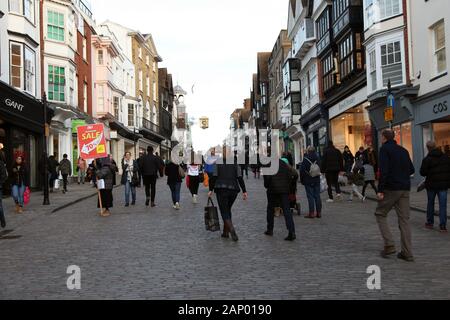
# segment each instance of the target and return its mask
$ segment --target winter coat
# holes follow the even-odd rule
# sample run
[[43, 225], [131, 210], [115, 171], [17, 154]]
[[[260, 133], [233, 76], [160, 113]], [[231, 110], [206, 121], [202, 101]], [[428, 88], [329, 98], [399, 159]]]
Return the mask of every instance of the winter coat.
[[353, 155], [350, 151], [348, 152], [344, 151], [343, 154], [343, 158], [345, 167], [351, 167], [353, 165], [355, 158]]
[[244, 194], [246, 191], [245, 181], [244, 183], [241, 167], [236, 164], [215, 164], [213, 168], [213, 172], [210, 178], [209, 185], [209, 190], [217, 192], [220, 190], [229, 190], [234, 191], [238, 193], [241, 189]]
[[316, 163], [320, 166], [319, 158], [317, 154], [318, 153], [313, 152], [315, 153], [305, 155], [304, 159], [300, 166], [300, 180], [302, 184], [306, 186], [306, 185], [310, 186], [320, 184], [320, 176], [315, 177], [311, 177], [309, 173], [312, 164], [310, 163]]
[[72, 173], [72, 169], [71, 162], [67, 159], [63, 159], [59, 164], [59, 171], [60, 171], [62, 175], [69, 175], [69, 177]]
[[425, 186], [427, 189], [436, 190], [444, 190], [450, 188], [450, 158], [446, 155], [439, 149], [433, 149], [424, 159], [420, 170], [420, 174], [425, 177], [426, 177]]
[[375, 176], [375, 172], [374, 167], [370, 164], [365, 164], [363, 165], [364, 171], [364, 180], [365, 182], [370, 181], [374, 181], [376, 180]]
[[389, 140], [380, 148], [379, 170], [380, 168], [379, 192], [382, 193], [386, 190], [397, 191], [411, 191], [411, 176], [416, 172], [408, 152], [405, 148], [399, 146], [395, 140]]
[[336, 172], [340, 172], [344, 171], [343, 156], [341, 152], [333, 146], [324, 150], [324, 153], [322, 159], [321, 165], [321, 169], [322, 173]]
[[58, 161], [54, 158], [50, 157], [48, 161], [48, 172], [54, 176], [57, 176], [57, 168], [59, 165]]
[[182, 182], [182, 178], [179, 173], [180, 166], [172, 162], [170, 162], [166, 165], [165, 170], [165, 174], [167, 177], [167, 184], [170, 185], [175, 185], [176, 183], [180, 183]]
[[98, 169], [96, 174], [98, 179], [104, 179], [105, 181], [105, 189], [108, 190], [112, 190], [113, 188], [113, 179], [116, 171], [116, 166], [112, 164], [110, 165], [103, 165], [99, 171]]
[[29, 174], [27, 168], [23, 165], [20, 166], [20, 167], [16, 164], [15, 163], [12, 169], [12, 173], [10, 176], [11, 181], [11, 185], [15, 185], [20, 186], [22, 185], [29, 186]]
[[127, 162], [123, 160], [122, 163], [122, 171], [123, 171], [121, 179], [121, 184], [124, 185], [125, 185], [127, 181], [132, 182], [133, 180], [133, 176], [135, 176], [136, 178], [138, 171], [138, 163], [136, 160], [132, 160], [132, 166], [131, 170], [129, 167], [130, 167], [128, 163], [125, 163]]
[[296, 170], [281, 160], [279, 160], [279, 169], [277, 174], [271, 176], [265, 175], [264, 178], [264, 186], [267, 190], [268, 193], [275, 194], [289, 194], [291, 191], [292, 182], [298, 179], [298, 174]]
[[161, 171], [164, 166], [164, 164], [162, 160], [158, 157], [152, 154], [148, 154], [139, 159], [139, 165], [140, 171], [143, 176], [157, 176], [159, 171], [161, 177], [163, 176], [163, 172]]

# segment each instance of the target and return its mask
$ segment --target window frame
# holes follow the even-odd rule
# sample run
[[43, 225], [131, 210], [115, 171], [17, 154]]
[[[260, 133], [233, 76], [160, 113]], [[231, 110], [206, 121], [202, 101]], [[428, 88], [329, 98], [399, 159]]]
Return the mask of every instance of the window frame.
[[[67, 85], [66, 78], [66, 68], [67, 67], [58, 65], [48, 64], [47, 67], [47, 71], [48, 77], [47, 82], [48, 88], [47, 92], [48, 100], [50, 101], [61, 102], [65, 102], [66, 100], [66, 94], [65, 90]], [[57, 76], [63, 80], [61, 84], [61, 81], [58, 83], [55, 82], [56, 76]], [[59, 86], [59, 89], [63, 89], [61, 92], [60, 90], [56, 91], [54, 90], [55, 86]], [[55, 94], [57, 91], [59, 95], [58, 99], [55, 99]], [[50, 82], [50, 76], [53, 75], [53, 80], [54, 81]], [[55, 72], [55, 68], [56, 68], [60, 69], [58, 73]], [[54, 72], [50, 73], [50, 67], [52, 67], [53, 71]], [[64, 99], [61, 99], [61, 94], [63, 95]], [[61, 68], [63, 71], [62, 75], [61, 73]], [[50, 90], [50, 86], [52, 86], [52, 90]]]
[[[24, 91], [29, 93], [34, 96], [36, 95], [36, 78], [37, 80], [36, 73], [36, 52], [33, 50], [28, 46], [24, 44], [24, 60], [23, 58], [24, 64], [24, 84], [23, 89]], [[27, 50], [32, 56], [32, 60], [31, 58], [32, 66], [33, 70], [27, 70]], [[28, 80], [27, 79], [27, 75], [30, 74], [32, 79]], [[31, 87], [31, 89], [27, 87], [27, 81]]]
[[[129, 127], [134, 127], [135, 125], [135, 105], [133, 104], [128, 104], [127, 121]], [[132, 110], [132, 112], [130, 115], [130, 110]]]
[[[23, 90], [22, 89], [24, 88], [25, 76], [24, 69], [25, 71], [24, 60], [24, 44], [19, 42], [11, 41], [9, 43], [9, 57], [10, 61], [9, 80], [11, 86], [15, 88]], [[13, 54], [12, 47], [15, 46], [19, 48], [20, 50], [20, 54], [14, 54], [14, 56], [16, 56], [20, 57], [20, 65], [14, 64], [13, 63]], [[19, 82], [20, 82], [19, 86], [15, 85], [12, 78], [17, 79], [17, 75], [13, 76], [13, 68], [19, 68]]]
[[[364, 21], [364, 25], [365, 29], [367, 29], [378, 23], [398, 16], [403, 14], [403, 3], [401, 0], [363, 0]], [[381, 15], [380, 2], [386, 3], [388, 1], [391, 3], [392, 12], [390, 15], [386, 15], [386, 8], [383, 16]], [[398, 12], [394, 12], [394, 1], [398, 6]], [[369, 13], [371, 14], [371, 18], [369, 17]]]
[[[65, 14], [58, 11], [52, 8], [48, 8], [50, 9], [47, 9], [46, 22], [46, 26], [47, 30], [46, 35], [46, 39], [50, 40], [64, 43], [66, 40], [66, 27], [65, 22], [66, 24], [66, 19]], [[55, 14], [58, 16], [58, 24], [54, 22], [53, 18]], [[52, 23], [50, 23], [50, 14], [52, 17]], [[63, 39], [61, 41], [60, 36], [62, 31], [62, 35]], [[50, 28], [48, 27], [52, 27], [52, 31], [50, 33]], [[57, 38], [54, 37], [55, 33], [57, 35]], [[60, 19], [62, 16], [62, 25]], [[55, 32], [54, 29], [58, 30]]]
[[[432, 36], [432, 48], [433, 72], [432, 76], [434, 77], [439, 76], [446, 73], [448, 69], [446, 49], [447, 43], [446, 45], [445, 30], [445, 20], [443, 19], [434, 24], [431, 28]], [[437, 35], [436, 31], [438, 27], [439, 27], [442, 26], [443, 38], [444, 43], [443, 47], [437, 48], [436, 49], [437, 43], [437, 38], [436, 40]], [[445, 64], [445, 68], [441, 71], [439, 71], [438, 56], [440, 52], [444, 52]]]
[[[333, 52], [330, 52], [322, 58], [320, 62], [320, 66], [322, 69], [322, 77], [321, 81], [322, 81], [323, 92], [325, 93], [332, 89], [337, 85], [337, 81], [334, 74], [335, 70], [335, 59]], [[328, 81], [330, 85], [326, 86], [326, 85], [326, 81]]]

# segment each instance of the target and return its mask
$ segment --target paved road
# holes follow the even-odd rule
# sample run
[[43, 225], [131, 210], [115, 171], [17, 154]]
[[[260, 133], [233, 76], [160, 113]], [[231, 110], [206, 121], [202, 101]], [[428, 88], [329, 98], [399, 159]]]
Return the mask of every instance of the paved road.
[[[110, 218], [99, 218], [93, 198], [53, 214], [35, 214], [36, 218], [18, 217], [13, 219], [24, 219], [9, 236], [23, 236], [16, 239], [0, 239], [0, 299], [285, 299], [371, 299], [450, 298], [450, 278], [448, 272], [450, 261], [450, 237], [436, 232], [423, 229], [423, 214], [412, 213], [413, 235], [416, 263], [408, 263], [394, 259], [384, 260], [377, 256], [382, 245], [373, 214], [375, 202], [325, 204], [323, 220], [311, 220], [295, 217], [298, 240], [287, 244], [283, 239], [286, 235], [283, 217], [276, 219], [275, 237], [265, 237], [265, 196], [261, 181], [247, 180], [250, 198], [246, 203], [240, 198], [235, 206], [234, 219], [240, 239], [238, 243], [221, 239], [219, 233], [209, 233], [204, 230], [202, 216], [207, 191], [202, 187], [199, 204], [192, 205], [187, 191], [183, 186], [182, 209], [179, 213], [170, 208], [168, 188], [161, 179], [158, 183], [157, 208], [147, 210], [143, 204], [143, 190], [139, 190], [139, 205], [133, 209], [126, 209], [121, 205], [123, 188], [115, 190], [116, 205]], [[368, 291], [366, 268], [371, 265], [379, 265], [382, 271], [382, 290]], [[68, 265], [78, 265], [81, 269], [81, 291], [69, 291], [66, 286]], [[393, 214], [391, 220], [395, 237], [400, 239]], [[305, 200], [303, 190], [300, 197]]]

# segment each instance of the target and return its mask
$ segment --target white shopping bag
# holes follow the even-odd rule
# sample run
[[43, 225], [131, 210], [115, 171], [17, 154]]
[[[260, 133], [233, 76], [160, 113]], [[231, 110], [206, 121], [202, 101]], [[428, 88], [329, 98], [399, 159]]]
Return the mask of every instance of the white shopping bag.
[[327, 182], [325, 176], [323, 175], [321, 175], [320, 180], [320, 191], [321, 193], [325, 192], [328, 188]]
[[54, 189], [58, 190], [60, 187], [60, 180], [58, 179], [56, 179], [54, 183]]
[[100, 191], [101, 190], [105, 189], [105, 180], [103, 179], [99, 179], [97, 182], [97, 187]]

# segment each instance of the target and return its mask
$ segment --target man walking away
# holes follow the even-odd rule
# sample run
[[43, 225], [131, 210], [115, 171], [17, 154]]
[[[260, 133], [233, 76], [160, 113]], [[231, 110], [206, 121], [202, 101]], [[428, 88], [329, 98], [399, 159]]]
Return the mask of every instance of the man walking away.
[[410, 262], [414, 261], [412, 250], [411, 231], [409, 222], [410, 216], [410, 202], [411, 176], [415, 171], [408, 151], [404, 148], [398, 145], [394, 139], [396, 134], [391, 130], [385, 130], [382, 134], [382, 141], [383, 145], [380, 150], [380, 157], [379, 161], [380, 171], [380, 178], [378, 196], [378, 205], [375, 213], [378, 225], [384, 241], [384, 249], [380, 254], [385, 258], [396, 253], [394, 240], [388, 224], [387, 216], [391, 209], [395, 208], [398, 218], [399, 226], [401, 234], [401, 243], [402, 251], [398, 254], [398, 258]]
[[294, 222], [290, 208], [289, 198], [290, 186], [292, 182], [298, 179], [298, 172], [288, 164], [282, 160], [279, 160], [279, 169], [276, 175], [269, 176], [264, 174], [264, 185], [267, 190], [267, 197], [268, 201], [267, 208], [267, 231], [264, 233], [269, 236], [273, 236], [274, 222], [274, 209], [281, 204], [285, 219], [287, 228], [289, 232], [288, 237], [284, 239], [287, 241], [294, 241], [296, 238]]
[[328, 147], [324, 150], [324, 154], [322, 160], [322, 166], [321, 171], [325, 174], [327, 182], [329, 199], [326, 201], [330, 203], [334, 202], [332, 188], [334, 185], [337, 195], [337, 199], [340, 200], [342, 199], [340, 187], [338, 181], [339, 173], [344, 171], [343, 157], [341, 152], [336, 148], [334, 146], [332, 141], [329, 141]]
[[48, 162], [48, 175], [50, 190], [51, 194], [53, 192], [54, 188], [55, 181], [58, 179], [58, 173], [57, 171], [59, 164], [54, 155], [53, 155], [49, 157]]
[[66, 193], [67, 191], [68, 177], [71, 176], [72, 172], [72, 166], [70, 160], [68, 160], [68, 155], [66, 154], [63, 155], [63, 159], [60, 163], [59, 166], [59, 170], [62, 176], [63, 180], [63, 193]]
[[421, 166], [420, 173], [422, 176], [426, 177], [425, 186], [427, 190], [428, 199], [426, 228], [433, 229], [434, 225], [435, 201], [437, 195], [439, 202], [440, 231], [447, 234], [447, 194], [450, 187], [450, 158], [439, 149], [434, 141], [431, 141], [427, 143], [428, 154], [423, 161]]
[[[144, 183], [146, 196], [146, 200], [145, 205], [148, 206], [151, 200], [151, 208], [156, 206], [155, 202], [156, 190], [156, 183], [158, 172], [161, 167], [161, 163], [159, 159], [153, 153], [154, 150], [152, 146], [147, 147], [147, 154], [141, 158], [140, 165], [140, 170], [142, 174]], [[163, 176], [160, 171], [160, 176]]]

